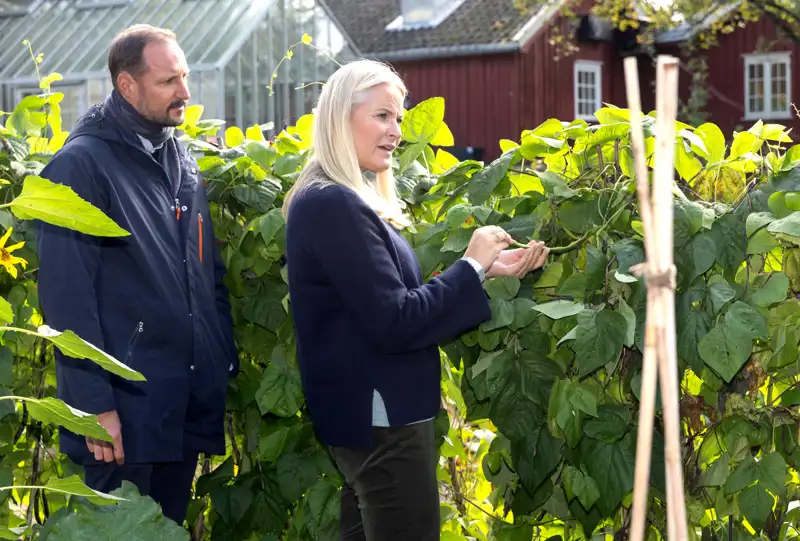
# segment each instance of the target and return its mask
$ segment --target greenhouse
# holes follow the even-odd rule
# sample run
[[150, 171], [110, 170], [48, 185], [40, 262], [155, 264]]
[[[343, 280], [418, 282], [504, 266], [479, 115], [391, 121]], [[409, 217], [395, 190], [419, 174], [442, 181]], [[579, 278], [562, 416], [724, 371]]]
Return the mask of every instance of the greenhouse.
[[[29, 40], [34, 53], [44, 55], [39, 70], [41, 76], [56, 72], [64, 78], [52, 87], [65, 95], [61, 104], [65, 130], [69, 129], [88, 106], [102, 101], [112, 88], [107, 67], [107, 51], [112, 38], [120, 31], [133, 24], [146, 23], [172, 30], [177, 35], [190, 67], [189, 85], [192, 103], [204, 105], [203, 118], [215, 118], [240, 126], [273, 122], [278, 130], [311, 110], [319, 94], [320, 84], [337, 68], [337, 63], [352, 60], [358, 53], [322, 1], [316, 0], [0, 0], [0, 109], [7, 110], [27, 95], [40, 93], [35, 63], [23, 41]], [[292, 45], [291, 58], [283, 61], [273, 79], [273, 74]], [[304, 33], [313, 39], [310, 45], [301, 43]]]

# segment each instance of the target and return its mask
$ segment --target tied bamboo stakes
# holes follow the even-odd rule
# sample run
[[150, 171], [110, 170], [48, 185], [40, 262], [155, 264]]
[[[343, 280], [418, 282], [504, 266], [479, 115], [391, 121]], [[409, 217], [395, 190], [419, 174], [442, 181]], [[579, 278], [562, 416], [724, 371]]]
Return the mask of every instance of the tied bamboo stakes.
[[656, 94], [655, 159], [651, 197], [645, 155], [636, 57], [626, 58], [624, 64], [638, 195], [646, 256], [646, 261], [631, 269], [635, 274], [644, 276], [647, 286], [647, 304], [639, 424], [638, 428], [631, 530], [631, 541], [643, 541], [648, 507], [648, 495], [657, 380], [660, 384], [665, 438], [667, 532], [669, 541], [687, 541], [687, 527], [680, 445], [679, 388], [676, 342], [675, 307], [675, 269], [673, 259], [673, 203], [675, 126], [678, 95], [678, 61], [674, 56], [658, 56]]

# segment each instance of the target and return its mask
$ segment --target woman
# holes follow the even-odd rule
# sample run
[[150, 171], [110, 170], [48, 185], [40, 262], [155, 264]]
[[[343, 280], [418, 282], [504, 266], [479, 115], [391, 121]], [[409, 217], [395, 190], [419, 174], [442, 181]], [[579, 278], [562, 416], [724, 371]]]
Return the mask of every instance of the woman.
[[292, 311], [296, 329], [297, 353], [304, 391], [317, 436], [328, 447], [345, 480], [341, 505], [341, 537], [347, 540], [390, 541], [439, 540], [439, 507], [436, 474], [438, 451], [435, 445], [433, 419], [440, 405], [440, 362], [438, 345], [492, 318], [482, 283], [485, 277], [508, 275], [522, 276], [543, 264], [549, 251], [540, 243], [532, 242], [530, 249], [504, 251], [512, 239], [501, 227], [492, 226], [476, 229], [463, 258], [424, 285], [415, 252], [398, 230], [409, 224], [400, 207], [391, 170], [392, 155], [400, 140], [405, 88], [399, 77], [386, 65], [364, 60], [348, 63], [331, 76], [323, 88], [314, 118], [313, 141], [314, 155], [284, 201], [284, 216], [287, 222], [287, 262]]

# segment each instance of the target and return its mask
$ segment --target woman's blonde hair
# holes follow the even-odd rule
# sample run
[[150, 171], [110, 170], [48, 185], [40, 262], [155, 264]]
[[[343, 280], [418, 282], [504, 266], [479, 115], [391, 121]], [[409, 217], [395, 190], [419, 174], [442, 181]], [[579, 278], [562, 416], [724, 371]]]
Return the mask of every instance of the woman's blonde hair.
[[396, 87], [405, 97], [407, 90], [402, 80], [392, 68], [380, 62], [369, 60], [358, 60], [343, 65], [328, 80], [323, 87], [314, 116], [312, 141], [313, 155], [285, 197], [282, 210], [283, 218], [287, 219], [290, 206], [294, 198], [303, 191], [315, 185], [321, 185], [331, 181], [350, 188], [357, 192], [372, 209], [383, 218], [397, 227], [406, 227], [410, 222], [403, 213], [396, 191], [395, 179], [391, 168], [382, 172], [377, 172], [374, 187], [365, 181], [358, 160], [351, 128], [351, 115], [353, 107], [361, 103], [373, 87], [382, 84], [389, 84]]

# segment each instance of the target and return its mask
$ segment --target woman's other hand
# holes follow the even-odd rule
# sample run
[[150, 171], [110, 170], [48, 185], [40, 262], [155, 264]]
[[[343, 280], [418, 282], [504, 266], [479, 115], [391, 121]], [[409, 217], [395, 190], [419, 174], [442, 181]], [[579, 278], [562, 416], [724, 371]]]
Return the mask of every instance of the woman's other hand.
[[542, 242], [532, 241], [528, 244], [532, 248], [523, 248], [502, 251], [486, 274], [486, 278], [505, 276], [513, 276], [522, 279], [529, 273], [543, 266], [547, 259], [550, 249]]
[[493, 265], [504, 249], [508, 247], [513, 240], [511, 236], [501, 228], [497, 226], [486, 226], [476, 229], [465, 252], [465, 257], [470, 257], [477, 261], [483, 268], [487, 272]]

